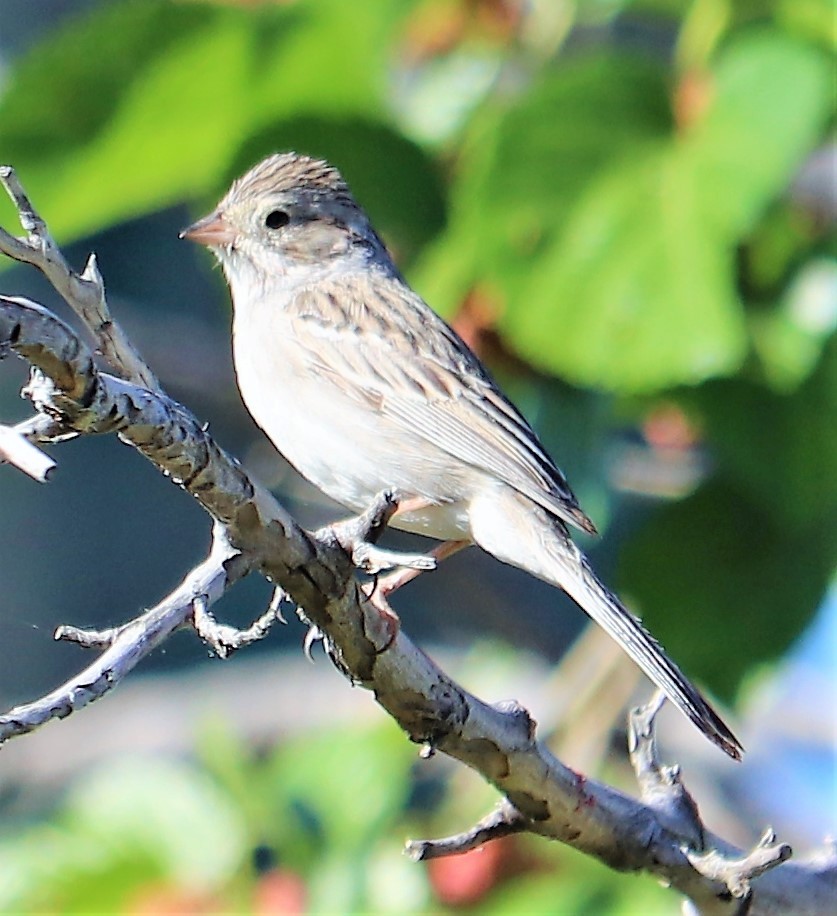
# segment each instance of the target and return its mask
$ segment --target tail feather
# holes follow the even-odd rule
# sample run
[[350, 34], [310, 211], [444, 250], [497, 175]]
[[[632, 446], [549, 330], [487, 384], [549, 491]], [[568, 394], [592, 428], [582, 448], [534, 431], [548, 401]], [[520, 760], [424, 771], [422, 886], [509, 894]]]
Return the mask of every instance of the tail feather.
[[557, 556], [551, 551], [561, 570], [561, 575], [555, 576], [555, 582], [614, 639], [618, 642], [636, 663], [699, 730], [733, 759], [740, 760], [743, 752], [742, 745], [716, 712], [664, 651], [660, 645], [641, 623], [598, 578], [584, 554], [568, 539]]
[[732, 758], [740, 759], [744, 749], [730, 729], [641, 624], [597, 577], [583, 553], [572, 541], [564, 523], [515, 491], [492, 489], [475, 497], [468, 508], [471, 533], [475, 543], [502, 561], [518, 567], [562, 589], [620, 645], [649, 677], [700, 731]]

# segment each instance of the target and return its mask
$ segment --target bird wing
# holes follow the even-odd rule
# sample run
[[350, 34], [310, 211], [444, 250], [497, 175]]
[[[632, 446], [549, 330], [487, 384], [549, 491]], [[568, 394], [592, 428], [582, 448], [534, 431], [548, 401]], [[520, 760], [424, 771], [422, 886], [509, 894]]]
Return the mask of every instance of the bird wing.
[[381, 418], [402, 428], [406, 435], [417, 436], [456, 460], [468, 464], [499, 479], [562, 520], [592, 534], [596, 528], [580, 508], [568, 482], [541, 445], [530, 425], [498, 388], [474, 354], [453, 330], [398, 278], [391, 275], [353, 274], [311, 286], [295, 297], [291, 318], [295, 343], [303, 349], [324, 378], [329, 378], [343, 393], [373, 407]]

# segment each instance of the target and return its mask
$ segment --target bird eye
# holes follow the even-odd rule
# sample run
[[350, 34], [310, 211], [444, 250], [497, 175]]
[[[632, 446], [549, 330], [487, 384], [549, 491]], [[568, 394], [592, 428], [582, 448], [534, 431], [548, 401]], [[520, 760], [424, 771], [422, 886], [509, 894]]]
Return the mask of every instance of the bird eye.
[[287, 225], [290, 221], [290, 216], [286, 212], [279, 210], [273, 210], [266, 215], [265, 222], [266, 227], [273, 230], [279, 229]]

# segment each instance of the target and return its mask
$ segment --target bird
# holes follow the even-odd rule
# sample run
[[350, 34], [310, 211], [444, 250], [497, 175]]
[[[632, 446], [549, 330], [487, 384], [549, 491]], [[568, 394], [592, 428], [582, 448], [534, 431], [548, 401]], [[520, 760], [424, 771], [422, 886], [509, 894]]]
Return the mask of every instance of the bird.
[[184, 230], [180, 236], [208, 247], [219, 261], [231, 292], [233, 357], [237, 381], [245, 406], [278, 451], [311, 483], [352, 512], [363, 512], [383, 490], [402, 494], [390, 525], [441, 541], [432, 553], [439, 559], [473, 543], [493, 556], [564, 591], [600, 625], [697, 728], [734, 760], [744, 751], [736, 736], [639, 621], [596, 574], [586, 555], [571, 538], [571, 527], [592, 534], [597, 531], [530, 424], [502, 392], [471, 348], [409, 285], [338, 169], [324, 160], [290, 151], [270, 155], [235, 181], [213, 211]]

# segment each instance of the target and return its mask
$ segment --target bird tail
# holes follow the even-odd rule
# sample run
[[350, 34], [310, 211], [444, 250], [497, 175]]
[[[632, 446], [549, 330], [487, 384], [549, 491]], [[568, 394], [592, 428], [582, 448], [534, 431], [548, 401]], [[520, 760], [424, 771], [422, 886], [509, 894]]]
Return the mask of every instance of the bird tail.
[[[551, 529], [548, 533], [540, 525], [535, 537], [522, 537], [510, 551], [509, 531], [521, 534], [519, 526], [509, 524], [510, 518], [505, 512], [505, 536], [497, 534], [496, 518], [480, 517], [472, 511], [472, 529], [475, 542], [499, 559], [517, 566], [562, 589], [619, 644], [645, 673], [701, 732], [733, 759], [740, 760], [744, 749], [730, 729], [641, 623], [598, 578], [584, 554], [547, 514], [527, 501], [524, 507], [518, 496], [516, 509], [526, 508], [528, 533], [532, 533], [533, 511]], [[491, 524], [490, 535], [485, 523]]]
[[598, 578], [586, 557], [571, 541], [567, 540], [566, 547], [555, 559], [561, 570], [553, 582], [558, 585], [623, 648], [645, 673], [701, 732], [733, 759], [740, 760], [743, 750], [739, 741], [713, 708], [666, 654], [660, 645], [641, 623]]

